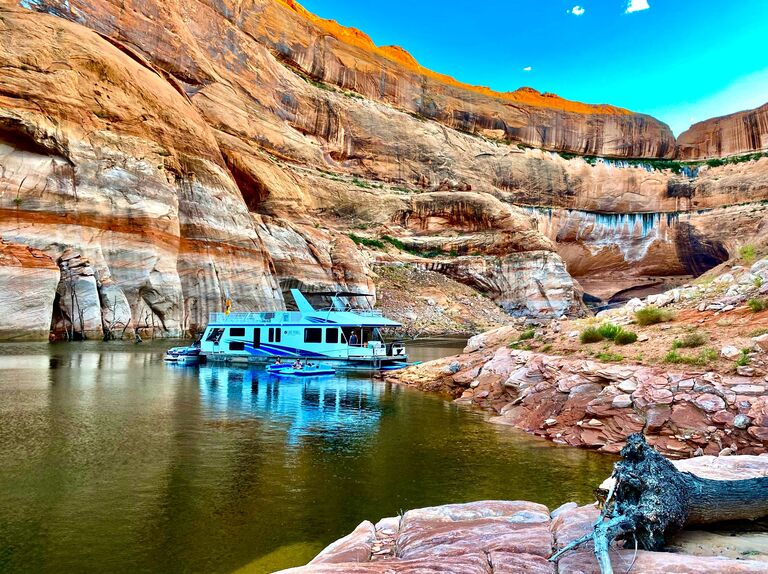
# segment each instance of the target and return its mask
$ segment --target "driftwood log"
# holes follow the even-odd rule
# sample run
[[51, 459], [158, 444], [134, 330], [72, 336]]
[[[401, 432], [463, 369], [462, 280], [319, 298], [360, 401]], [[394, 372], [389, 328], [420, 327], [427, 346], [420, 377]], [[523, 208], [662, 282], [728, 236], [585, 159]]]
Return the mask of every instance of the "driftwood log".
[[613, 574], [608, 550], [614, 541], [624, 541], [627, 548], [657, 551], [663, 550], [669, 536], [688, 526], [736, 520], [753, 520], [768, 515], [768, 477], [739, 480], [715, 480], [700, 478], [688, 472], [678, 471], [674, 465], [648, 445], [641, 433], [629, 436], [621, 452], [622, 460], [616, 463], [612, 476], [614, 483], [604, 502], [600, 516], [591, 533], [568, 544], [549, 558], [555, 562], [562, 554], [589, 542], [594, 543], [594, 552], [603, 574]]

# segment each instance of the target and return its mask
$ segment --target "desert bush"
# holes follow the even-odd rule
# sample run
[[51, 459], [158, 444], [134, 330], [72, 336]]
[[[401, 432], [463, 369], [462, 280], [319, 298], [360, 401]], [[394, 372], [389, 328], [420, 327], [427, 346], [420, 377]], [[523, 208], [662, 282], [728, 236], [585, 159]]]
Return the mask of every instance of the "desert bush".
[[680, 339], [676, 339], [673, 343], [673, 349], [682, 348], [694, 348], [702, 346], [706, 341], [705, 336], [698, 332], [694, 332], [686, 335]]
[[620, 329], [618, 333], [614, 337], [614, 342], [618, 345], [624, 345], [631, 344], [636, 342], [638, 338], [637, 334], [633, 332]]
[[595, 343], [603, 340], [604, 338], [602, 334], [600, 333], [598, 328], [594, 327], [588, 327], [581, 331], [580, 336], [580, 341], [582, 344]]
[[754, 313], [758, 313], [766, 309], [766, 300], [756, 298], [752, 298], [747, 301], [748, 308]]
[[749, 349], [744, 348], [746, 349], [742, 349], [740, 357], [736, 360], [736, 365], [739, 366], [747, 366], [749, 363], [749, 355], [748, 357]]
[[705, 349], [699, 352], [698, 356], [689, 356], [680, 354], [675, 348], [667, 353], [663, 359], [665, 363], [683, 364], [703, 366], [717, 359], [718, 355], [714, 349]]
[[621, 355], [605, 351], [597, 354], [596, 357], [599, 360], [607, 362], [621, 362], [625, 357]]
[[526, 330], [521, 333], [518, 339], [520, 341], [533, 339], [535, 335], [535, 330], [532, 328]]
[[610, 340], [614, 340], [615, 336], [620, 332], [621, 328], [613, 323], [603, 323], [597, 329], [601, 336], [606, 339]]
[[655, 306], [649, 306], [639, 309], [635, 313], [635, 320], [638, 325], [645, 326], [666, 322], [672, 320], [672, 315], [669, 311], [663, 310]]

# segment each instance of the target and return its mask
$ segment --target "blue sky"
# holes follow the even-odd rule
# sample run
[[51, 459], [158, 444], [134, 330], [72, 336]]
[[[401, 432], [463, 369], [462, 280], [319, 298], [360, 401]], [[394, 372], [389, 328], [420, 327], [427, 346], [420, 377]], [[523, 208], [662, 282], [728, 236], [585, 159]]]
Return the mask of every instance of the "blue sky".
[[373, 2], [362, 0], [299, 0], [311, 12], [363, 30], [379, 45], [397, 44], [408, 50], [422, 65], [469, 83], [506, 91], [525, 86], [556, 93], [566, 98], [591, 103], [608, 103], [652, 115], [669, 124], [677, 135], [694, 122], [768, 103], [768, 0], [492, 0], [471, 2], [395, 0]]

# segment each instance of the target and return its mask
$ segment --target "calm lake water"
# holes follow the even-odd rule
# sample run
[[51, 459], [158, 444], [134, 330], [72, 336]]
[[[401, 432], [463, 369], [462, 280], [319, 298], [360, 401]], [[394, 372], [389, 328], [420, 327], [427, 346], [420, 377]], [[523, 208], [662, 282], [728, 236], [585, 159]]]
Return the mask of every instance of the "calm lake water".
[[[88, 342], [67, 344], [8, 344], [0, 346], [0, 572], [43, 572], [262, 573], [306, 562], [328, 543], [352, 530], [361, 521], [395, 515], [402, 509], [483, 499], [530, 499], [554, 506], [570, 500], [590, 502], [592, 489], [611, 472], [612, 459], [586, 451], [556, 447], [511, 429], [488, 424], [484, 414], [455, 406], [443, 398], [353, 375], [298, 381], [278, 379], [257, 368], [183, 367], [163, 364], [162, 352], [170, 343], [125, 344]], [[415, 359], [437, 358], [457, 352], [463, 343], [444, 339], [411, 347]]]

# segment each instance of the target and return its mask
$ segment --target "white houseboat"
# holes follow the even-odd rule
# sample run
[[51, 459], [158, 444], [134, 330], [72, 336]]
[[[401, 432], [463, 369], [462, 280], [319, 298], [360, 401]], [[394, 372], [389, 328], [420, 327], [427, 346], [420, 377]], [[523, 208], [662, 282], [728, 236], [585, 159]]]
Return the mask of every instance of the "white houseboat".
[[315, 309], [303, 294], [295, 288], [290, 291], [299, 311], [212, 313], [207, 327], [201, 339], [201, 351], [209, 361], [267, 361], [278, 357], [292, 359], [296, 358], [340, 362], [364, 367], [383, 368], [405, 366], [408, 357], [403, 342], [385, 343], [381, 335], [381, 329], [400, 327], [400, 323], [384, 318], [380, 311], [369, 309], [355, 309], [347, 302], [349, 298], [369, 296], [364, 294], [344, 292], [307, 294], [331, 297], [331, 306], [326, 309]]

